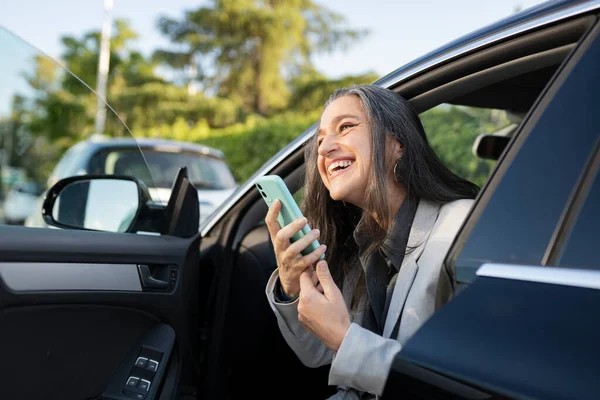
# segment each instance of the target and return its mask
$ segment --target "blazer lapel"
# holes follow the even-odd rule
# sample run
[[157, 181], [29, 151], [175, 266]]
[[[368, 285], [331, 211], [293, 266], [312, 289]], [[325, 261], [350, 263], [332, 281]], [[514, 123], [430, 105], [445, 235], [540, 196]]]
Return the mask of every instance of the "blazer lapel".
[[386, 320], [383, 333], [383, 337], [390, 337], [403, 309], [418, 269], [416, 262], [422, 253], [429, 234], [434, 225], [438, 215], [440, 206], [439, 204], [422, 199], [419, 203], [411, 229], [408, 241], [407, 248], [411, 249], [404, 259], [398, 274]]

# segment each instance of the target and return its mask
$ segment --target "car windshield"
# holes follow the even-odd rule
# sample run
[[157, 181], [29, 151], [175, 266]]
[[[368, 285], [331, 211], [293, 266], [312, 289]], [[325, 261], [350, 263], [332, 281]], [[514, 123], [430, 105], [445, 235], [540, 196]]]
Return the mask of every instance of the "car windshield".
[[[44, 194], [38, 195], [39, 201], [28, 204], [19, 204], [18, 216], [13, 209], [6, 211], [4, 201], [10, 192], [25, 184], [24, 190], [35, 196], [39, 185], [45, 191], [58, 180], [71, 176], [90, 173], [86, 167], [90, 155], [88, 143], [99, 133], [107, 138], [134, 138], [121, 118], [91, 88], [97, 88], [97, 69], [90, 64], [89, 70], [78, 71], [85, 83], [62, 65], [68, 65], [68, 57], [59, 63], [10, 32], [0, 26], [0, 53], [2, 57], [0, 70], [0, 221], [9, 221], [34, 227], [45, 227], [41, 213], [41, 204]], [[167, 177], [160, 168], [154, 167], [151, 171], [145, 163], [141, 151], [134, 143], [127, 153], [138, 155], [139, 163], [127, 172], [142, 180], [150, 187], [164, 187], [172, 185], [174, 176]], [[208, 174], [199, 177], [212, 182], [213, 176]], [[158, 178], [155, 183], [154, 174], [159, 172]], [[154, 200], [159, 200], [151, 191]], [[67, 52], [60, 57], [67, 57]], [[110, 91], [107, 96], [110, 100]]]
[[159, 147], [151, 148], [142, 147], [144, 158], [140, 157], [140, 153], [135, 149], [120, 148], [104, 149], [95, 154], [92, 160], [92, 172], [102, 174], [129, 175], [139, 177], [148, 187], [171, 188], [178, 171], [181, 167], [186, 166], [188, 170], [188, 177], [198, 189], [221, 190], [235, 188], [236, 184], [232, 173], [227, 165], [222, 159], [199, 152], [188, 151], [172, 147], [166, 148]]

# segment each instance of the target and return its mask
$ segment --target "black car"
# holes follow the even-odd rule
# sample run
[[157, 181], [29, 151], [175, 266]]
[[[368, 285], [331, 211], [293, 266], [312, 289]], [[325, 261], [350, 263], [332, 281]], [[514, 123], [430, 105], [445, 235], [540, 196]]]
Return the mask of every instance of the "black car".
[[[528, 398], [551, 399], [600, 399], [600, 316], [600, 263], [595, 252], [600, 243], [600, 174], [600, 125], [597, 114], [600, 109], [600, 0], [547, 2], [459, 39], [391, 73], [375, 83], [404, 95], [422, 116], [439, 107], [497, 110], [511, 116], [509, 128], [492, 134], [485, 130], [461, 150], [486, 160], [491, 167], [473, 207], [446, 258], [445, 267], [455, 278], [455, 297], [430, 318], [397, 355], [381, 398], [456, 399]], [[58, 198], [77, 182], [102, 185], [121, 180], [137, 188], [135, 225], [145, 224], [145, 231], [155, 226], [157, 235], [1, 226], [0, 257], [0, 399], [131, 399], [324, 398], [335, 390], [327, 385], [328, 368], [307, 369], [284, 342], [263, 291], [276, 264], [264, 219], [267, 208], [253, 184], [256, 177], [272, 173], [282, 176], [292, 192], [301, 193], [304, 168], [303, 146], [314, 133], [314, 125], [272, 158], [197, 228], [198, 219], [182, 217], [196, 202], [182, 169], [165, 210], [148, 210], [144, 205], [148, 195], [141, 184], [130, 177], [76, 177], [58, 183], [53, 192]], [[53, 200], [47, 199], [46, 220], [51, 220]]]

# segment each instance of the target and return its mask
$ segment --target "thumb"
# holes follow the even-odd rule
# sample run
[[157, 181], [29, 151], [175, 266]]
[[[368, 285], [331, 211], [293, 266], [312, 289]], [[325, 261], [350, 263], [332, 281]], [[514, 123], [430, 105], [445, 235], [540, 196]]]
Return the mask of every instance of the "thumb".
[[317, 264], [316, 273], [317, 271], [317, 276], [326, 296], [329, 297], [329, 295], [334, 293], [337, 288], [337, 286], [334, 281], [329, 269], [326, 261], [321, 261]]

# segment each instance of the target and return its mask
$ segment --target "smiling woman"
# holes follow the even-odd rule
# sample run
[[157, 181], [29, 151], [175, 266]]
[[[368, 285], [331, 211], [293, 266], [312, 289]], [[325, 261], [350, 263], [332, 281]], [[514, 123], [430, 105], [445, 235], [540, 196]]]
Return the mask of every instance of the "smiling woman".
[[[453, 173], [442, 163], [428, 143], [421, 121], [405, 100], [395, 92], [374, 85], [361, 85], [335, 91], [326, 104], [319, 122], [317, 133], [305, 147], [306, 177], [303, 211], [310, 226], [318, 228], [291, 245], [290, 238], [304, 225], [302, 220], [282, 227], [277, 223], [278, 205], [272, 206], [266, 219], [277, 258], [278, 266], [267, 285], [266, 293], [286, 341], [305, 365], [313, 367], [330, 364], [329, 384], [341, 387], [334, 398], [370, 398], [381, 393], [394, 355], [412, 335], [451, 295], [451, 277], [442, 270], [443, 258], [479, 190], [477, 186]], [[319, 249], [302, 257], [298, 251], [316, 238], [327, 247], [326, 260], [314, 265], [324, 250]]]

